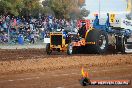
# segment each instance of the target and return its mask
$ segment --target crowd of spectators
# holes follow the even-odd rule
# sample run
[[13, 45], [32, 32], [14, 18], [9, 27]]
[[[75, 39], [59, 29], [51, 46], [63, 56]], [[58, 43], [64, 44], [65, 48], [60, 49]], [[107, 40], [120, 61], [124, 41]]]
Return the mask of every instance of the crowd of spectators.
[[61, 29], [65, 27], [67, 27], [72, 25], [71, 22], [64, 19], [58, 19], [52, 16], [42, 16], [37, 19], [30, 16], [28, 17], [18, 17], [7, 15], [0, 15], [0, 43], [11, 43], [15, 44], [18, 43], [18, 37], [22, 37], [25, 44], [26, 43], [34, 43], [38, 41], [36, 40], [43, 40], [47, 33], [52, 31], [56, 31], [57, 29]]

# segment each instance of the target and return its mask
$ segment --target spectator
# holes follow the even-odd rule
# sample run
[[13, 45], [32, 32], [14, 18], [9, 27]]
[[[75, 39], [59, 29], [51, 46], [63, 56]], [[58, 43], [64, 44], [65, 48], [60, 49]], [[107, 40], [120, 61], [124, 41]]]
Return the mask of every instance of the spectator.
[[30, 36], [31, 38], [30, 43], [33, 43], [34, 45], [35, 41], [35, 36], [33, 31]]
[[[68, 21], [65, 19], [58, 19], [52, 16], [46, 16], [42, 15], [41, 18], [37, 19], [34, 18], [30, 16], [31, 17], [27, 16], [26, 19], [24, 16], [20, 17], [16, 17], [12, 16], [12, 19], [10, 15], [4, 16], [5, 15], [1, 15], [0, 20], [0, 37], [4, 35], [1, 33], [5, 32], [5, 34], [8, 34], [8, 28], [10, 31], [9, 30], [10, 38], [11, 40], [15, 38], [14, 35], [18, 37], [20, 33], [21, 34], [24, 36], [24, 40], [26, 41], [29, 40], [28, 43], [33, 43], [34, 45], [36, 38], [38, 39], [42, 39], [43, 41], [44, 36], [48, 36], [49, 38], [49, 32], [53, 31], [57, 31], [55, 30], [60, 29], [60, 31], [62, 31], [61, 29], [65, 27], [69, 27], [71, 26], [70, 21]], [[30, 40], [28, 39], [29, 37], [30, 35]]]

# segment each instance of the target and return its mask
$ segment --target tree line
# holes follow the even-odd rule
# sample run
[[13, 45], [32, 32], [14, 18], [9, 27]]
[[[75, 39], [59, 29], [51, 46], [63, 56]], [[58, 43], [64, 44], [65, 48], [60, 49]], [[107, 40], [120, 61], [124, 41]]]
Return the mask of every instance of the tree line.
[[90, 12], [84, 8], [83, 7], [85, 4], [85, 0], [43, 0], [41, 4], [40, 1], [41, 0], [0, 0], [0, 15], [4, 15], [8, 14], [16, 16], [29, 16], [38, 17], [40, 15], [52, 15], [57, 17], [55, 18], [75, 19], [78, 18], [87, 17]]

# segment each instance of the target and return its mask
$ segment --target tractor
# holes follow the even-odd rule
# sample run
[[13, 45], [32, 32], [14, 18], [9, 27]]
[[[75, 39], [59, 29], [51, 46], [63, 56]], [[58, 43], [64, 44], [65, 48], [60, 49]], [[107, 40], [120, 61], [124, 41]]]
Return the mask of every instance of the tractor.
[[90, 24], [90, 20], [80, 20], [77, 22], [79, 29], [77, 34], [72, 33], [68, 32], [69, 33], [59, 32], [51, 32], [50, 35], [50, 44], [49, 42], [46, 46], [46, 50], [47, 54], [51, 54], [52, 51], [59, 51], [57, 52], [64, 51], [64, 52], [66, 51], [68, 55], [71, 55], [75, 53], [87, 52], [94, 53], [102, 54], [107, 52], [109, 47], [113, 47], [116, 52], [126, 53], [126, 49], [130, 48], [132, 44], [131, 35], [132, 37], [132, 31], [130, 29], [126, 29], [119, 27], [115, 27], [111, 26], [109, 19], [109, 14], [107, 14], [108, 17], [105, 24], [104, 25], [100, 25], [98, 15], [96, 15], [96, 17], [92, 26]]
[[100, 53], [105, 53], [108, 47], [108, 37], [106, 32], [102, 30], [98, 30], [94, 28], [90, 25], [90, 20], [79, 20], [78, 23], [79, 28], [78, 32], [80, 37], [81, 37], [78, 41], [72, 40], [69, 44], [67, 50], [67, 54], [70, 55], [76, 52], [82, 53], [81, 52], [85, 53], [83, 52], [97, 53], [102, 54]]
[[50, 44], [49, 42], [46, 46], [46, 51], [49, 56], [52, 52], [53, 51], [58, 51], [58, 52], [62, 51], [62, 52], [67, 50], [67, 48], [69, 40], [66, 39], [69, 39], [65, 37], [68, 37], [62, 32], [50, 32]]

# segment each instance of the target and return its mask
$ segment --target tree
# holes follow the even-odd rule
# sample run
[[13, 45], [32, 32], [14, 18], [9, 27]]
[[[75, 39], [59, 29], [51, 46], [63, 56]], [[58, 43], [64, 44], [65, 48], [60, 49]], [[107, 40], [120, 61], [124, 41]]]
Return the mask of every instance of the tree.
[[22, 15], [26, 16], [31, 15], [35, 17], [39, 15], [37, 14], [41, 13], [39, 12], [43, 10], [40, 9], [42, 9], [41, 4], [40, 6], [39, 0], [23, 0], [24, 6], [23, 10]]
[[39, 0], [1, 0], [0, 3], [0, 14], [11, 14], [17, 16], [27, 16], [31, 15], [35, 17], [38, 17], [39, 13], [44, 14], [50, 15], [50, 14], [54, 15], [58, 18], [75, 19], [85, 16], [87, 16], [89, 12], [85, 9], [86, 10], [82, 9], [81, 9], [85, 2], [85, 0], [45, 0], [42, 2], [43, 6], [43, 8], [40, 4]]
[[40, 13], [38, 12], [42, 9], [42, 5], [41, 7], [39, 0], [2, 0], [0, 3], [0, 14], [11, 14], [17, 16], [23, 15], [27, 16], [28, 15], [33, 14], [33, 16], [36, 16]]
[[1, 14], [12, 14], [16, 16], [19, 15], [19, 11], [20, 13], [22, 6], [23, 8], [23, 6], [22, 2], [21, 4], [22, 0], [2, 0], [0, 4], [0, 10]]
[[3, 14], [9, 13], [7, 12], [11, 10], [11, 5], [12, 7], [11, 3], [10, 3], [6, 1], [2, 0], [0, 3], [0, 12], [1, 16]]
[[83, 9], [82, 7], [81, 14], [83, 17], [87, 17], [90, 13], [90, 11], [89, 11], [84, 8]]
[[[85, 0], [44, 0], [42, 3], [44, 8], [48, 8], [47, 7], [54, 12], [55, 16], [58, 18], [75, 19], [80, 17], [84, 15], [81, 15], [81, 8], [85, 2]], [[89, 12], [85, 10], [87, 14], [88, 12], [89, 14]], [[86, 17], [86, 14], [85, 15]]]

